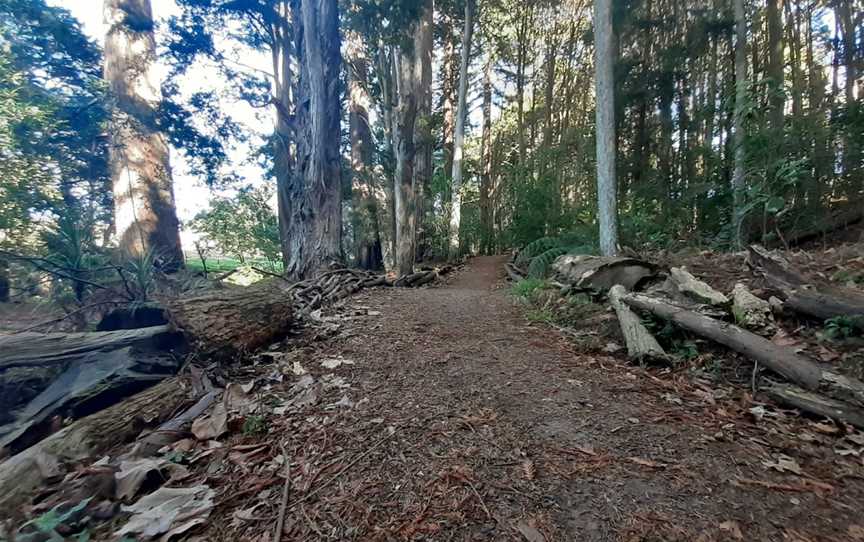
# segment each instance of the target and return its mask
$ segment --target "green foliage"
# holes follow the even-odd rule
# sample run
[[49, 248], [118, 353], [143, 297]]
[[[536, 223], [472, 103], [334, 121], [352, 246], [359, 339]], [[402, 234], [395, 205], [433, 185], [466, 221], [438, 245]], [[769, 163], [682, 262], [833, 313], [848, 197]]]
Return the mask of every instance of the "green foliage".
[[520, 250], [515, 262], [517, 266], [523, 266], [530, 262], [532, 259], [551, 249], [558, 248], [560, 247], [561, 243], [559, 239], [554, 237], [542, 237], [530, 243]]
[[[83, 500], [76, 505], [67, 509], [69, 503], [62, 503], [21, 526], [14, 539], [20, 542], [34, 542], [38, 541], [61, 542], [67, 540], [56, 531], [61, 526], [69, 527], [69, 523], [77, 523], [91, 498]], [[74, 537], [76, 541], [86, 542], [90, 537], [89, 532], [85, 531]]]
[[531, 259], [531, 261], [528, 267], [528, 274], [534, 278], [544, 278], [548, 276], [550, 268], [557, 258], [570, 252], [569, 249], [562, 247], [554, 247], [544, 252]]
[[243, 264], [249, 258], [261, 258], [270, 262], [275, 262], [281, 258], [278, 221], [271, 205], [274, 193], [270, 186], [265, 185], [259, 188], [249, 188], [242, 190], [233, 198], [218, 198], [213, 201], [209, 210], [199, 213], [191, 224], [193, 230], [215, 246], [222, 254], [233, 257]]
[[266, 434], [269, 430], [269, 425], [266, 417], [259, 415], [249, 415], [244, 421], [242, 432], [245, 436], [257, 436]]
[[825, 320], [824, 326], [825, 334], [828, 338], [840, 340], [862, 335], [864, 332], [864, 316], [839, 316]]
[[520, 298], [529, 299], [534, 296], [535, 292], [547, 286], [546, 281], [538, 278], [527, 278], [512, 285], [512, 293]]
[[78, 278], [93, 282], [97, 282], [108, 277], [108, 257], [94, 242], [92, 224], [88, 224], [75, 215], [66, 214], [60, 217], [56, 224], [50, 226], [41, 232], [42, 248], [45, 254], [44, 263], [59, 274], [55, 274], [56, 280], [52, 281], [52, 298], [61, 305], [73, 300], [79, 305], [93, 288]]

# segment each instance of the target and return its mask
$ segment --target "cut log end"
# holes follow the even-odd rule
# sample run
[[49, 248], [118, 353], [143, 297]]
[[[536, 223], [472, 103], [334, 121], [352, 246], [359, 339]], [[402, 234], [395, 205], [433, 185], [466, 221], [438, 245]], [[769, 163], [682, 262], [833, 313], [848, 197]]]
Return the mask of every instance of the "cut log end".
[[640, 318], [622, 301], [622, 297], [628, 293], [623, 285], [614, 285], [609, 292], [609, 298], [618, 318], [621, 330], [624, 337], [630, 359], [639, 363], [650, 362], [661, 362], [666, 364], [670, 358], [654, 337], [641, 322]]

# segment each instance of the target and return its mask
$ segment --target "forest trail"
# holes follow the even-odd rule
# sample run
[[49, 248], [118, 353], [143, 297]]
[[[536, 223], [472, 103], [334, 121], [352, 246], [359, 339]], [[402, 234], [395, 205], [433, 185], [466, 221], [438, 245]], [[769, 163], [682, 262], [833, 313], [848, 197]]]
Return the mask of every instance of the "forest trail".
[[[768, 470], [762, 461], [790, 451], [780, 435], [773, 437], [750, 421], [729, 415], [714, 401], [693, 401], [694, 394], [609, 357], [576, 354], [556, 330], [526, 322], [501, 279], [503, 257], [478, 257], [447, 285], [425, 289], [381, 289], [364, 292], [348, 301], [363, 312], [349, 337], [317, 343], [302, 354], [307, 368], [325, 356], [349, 360], [334, 371], [345, 380], [353, 408], [340, 411], [321, 424], [314, 415], [294, 424], [292, 501], [302, 513], [289, 513], [284, 540], [597, 540], [812, 540], [845, 540], [856, 531], [864, 489], [860, 480], [848, 479], [841, 488], [827, 485], [817, 459], [798, 456], [805, 476], [793, 477]], [[321, 484], [335, 472], [332, 483]]]

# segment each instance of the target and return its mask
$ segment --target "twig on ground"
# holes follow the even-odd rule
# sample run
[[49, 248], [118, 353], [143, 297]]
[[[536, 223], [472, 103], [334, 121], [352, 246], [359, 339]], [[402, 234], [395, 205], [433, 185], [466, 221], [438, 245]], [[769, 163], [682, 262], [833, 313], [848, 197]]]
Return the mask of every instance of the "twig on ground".
[[480, 505], [486, 514], [489, 520], [493, 520], [495, 519], [490, 512], [486, 505], [484, 500], [474, 485], [470, 480], [466, 480], [466, 481], [478, 500]]
[[280, 274], [268, 271], [252, 265], [251, 269], [255, 271], [264, 275], [279, 278], [283, 280], [288, 280], [286, 277]]
[[284, 442], [281, 443], [282, 456], [285, 463], [285, 482], [283, 487], [283, 491], [274, 539], [274, 542], [280, 542], [281, 540], [290, 492], [290, 483], [291, 479], [290, 468], [290, 459]]
[[[366, 456], [397, 433], [394, 429], [393, 433], [389, 433], [363, 452], [341, 469], [329, 479], [319, 486], [314, 490], [302, 498], [290, 504], [287, 508], [292, 508], [299, 504], [306, 502], [319, 493], [325, 488], [331, 484], [343, 474]], [[279, 542], [278, 539], [274, 542]]]

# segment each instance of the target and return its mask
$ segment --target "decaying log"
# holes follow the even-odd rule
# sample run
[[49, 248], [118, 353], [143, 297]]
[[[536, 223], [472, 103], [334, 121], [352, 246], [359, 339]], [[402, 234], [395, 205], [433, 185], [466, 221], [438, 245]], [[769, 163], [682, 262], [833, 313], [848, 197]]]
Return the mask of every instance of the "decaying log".
[[606, 291], [616, 284], [624, 286], [628, 291], [636, 289], [638, 285], [651, 278], [656, 277], [656, 268], [653, 264], [632, 258], [622, 257], [606, 257], [586, 255], [568, 255], [559, 256], [552, 265], [558, 280], [571, 285], [573, 289], [582, 290], [595, 290]]
[[803, 227], [793, 229], [784, 235], [785, 240], [788, 245], [797, 245], [860, 222], [864, 219], [864, 207], [858, 201], [833, 209], [827, 213], [821, 213], [818, 219], [814, 222], [807, 224]]
[[627, 294], [627, 290], [621, 285], [615, 285], [609, 291], [609, 299], [615, 311], [627, 346], [629, 358], [640, 363], [648, 361], [656, 361], [667, 362], [669, 359], [666, 353], [653, 336], [641, 322], [640, 318], [622, 301], [622, 297]]
[[763, 335], [773, 335], [776, 329], [773, 313], [770, 303], [756, 296], [742, 283], [736, 283], [732, 292], [733, 301], [732, 310], [736, 323], [741, 326]]
[[799, 313], [821, 320], [842, 316], [851, 317], [860, 317], [858, 325], [864, 325], [864, 292], [855, 289], [839, 287], [808, 280], [784, 258], [757, 245], [751, 245], [749, 249], [748, 263], [756, 270], [761, 273], [783, 301], [785, 307]]
[[777, 402], [817, 416], [833, 419], [839, 422], [847, 423], [860, 429], [864, 429], [864, 410], [852, 406], [847, 403], [830, 399], [818, 394], [806, 391], [796, 386], [776, 384], [765, 390], [768, 396]]
[[201, 416], [216, 400], [222, 390], [211, 390], [196, 402], [193, 406], [162, 424], [158, 428], [138, 439], [134, 447], [129, 454], [130, 457], [149, 457], [165, 446], [181, 439], [190, 428], [195, 419]]
[[852, 403], [858, 406], [864, 406], [864, 383], [824, 369], [790, 348], [777, 345], [766, 339], [729, 323], [720, 321], [642, 294], [630, 293], [622, 297], [624, 302], [636, 309], [652, 313], [689, 331], [712, 340], [744, 355], [808, 390], [823, 393], [835, 399]]
[[51, 420], [56, 416], [79, 418], [114, 403], [136, 392], [153, 385], [178, 371], [184, 338], [163, 325], [140, 329], [108, 332], [39, 334], [23, 333], [0, 338], [0, 351], [4, 352], [0, 365], [0, 424], [0, 447], [15, 452], [39, 440], [51, 430]]
[[187, 401], [187, 387], [182, 379], [170, 378], [117, 404], [78, 420], [40, 442], [0, 463], [0, 509], [8, 509], [20, 503], [44, 481], [61, 477], [70, 465], [101, 454], [113, 447], [130, 441], [148, 426], [153, 427], [169, 416]]
[[505, 265], [505, 269], [509, 277], [512, 281], [516, 283], [520, 282], [525, 279], [525, 275], [515, 264], [511, 262], [507, 262]]
[[683, 295], [691, 298], [698, 302], [718, 306], [724, 306], [729, 304], [729, 300], [727, 296], [714, 289], [706, 283], [696, 278], [683, 267], [678, 268], [674, 267], [670, 269], [670, 280], [677, 290]]
[[398, 279], [394, 282], [394, 286], [399, 287], [417, 287], [431, 282], [438, 278], [438, 272], [434, 269], [429, 271], [421, 271], [406, 275]]
[[206, 356], [226, 357], [251, 351], [269, 344], [285, 336], [294, 322], [294, 300], [287, 290], [287, 283], [278, 279], [261, 281], [250, 286], [217, 290], [189, 297], [183, 297], [170, 301], [166, 307], [172, 324], [184, 333], [198, 352]]

